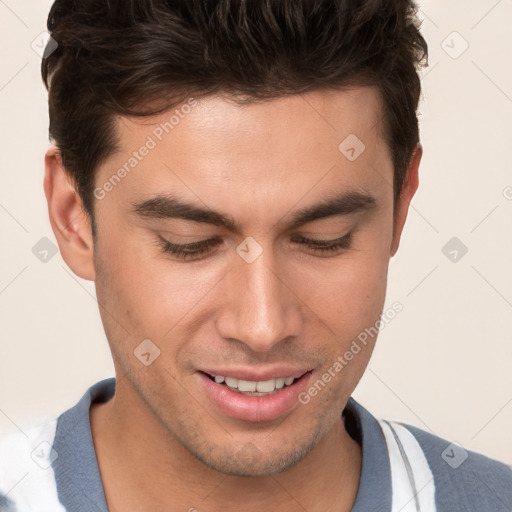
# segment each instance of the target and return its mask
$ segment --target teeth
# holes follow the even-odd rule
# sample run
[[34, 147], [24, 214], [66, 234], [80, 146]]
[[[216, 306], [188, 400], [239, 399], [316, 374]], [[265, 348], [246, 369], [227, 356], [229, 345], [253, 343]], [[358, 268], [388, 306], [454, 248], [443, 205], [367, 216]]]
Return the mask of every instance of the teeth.
[[284, 387], [292, 384], [295, 378], [291, 377], [287, 378], [279, 378], [262, 381], [251, 381], [233, 378], [234, 377], [214, 376], [215, 382], [220, 384], [224, 382], [228, 387], [236, 389], [241, 392], [246, 393], [253, 393], [257, 394], [262, 393], [271, 393]]
[[230, 387], [237, 388], [238, 384], [238, 379], [237, 379], [230, 377], [226, 377], [225, 380], [226, 385]]
[[253, 381], [239, 380], [238, 381], [238, 390], [244, 392], [252, 392], [256, 391], [257, 383]]
[[265, 381], [261, 381], [256, 384], [256, 390], [259, 392], [271, 392], [275, 390], [276, 388], [276, 379], [272, 379]]

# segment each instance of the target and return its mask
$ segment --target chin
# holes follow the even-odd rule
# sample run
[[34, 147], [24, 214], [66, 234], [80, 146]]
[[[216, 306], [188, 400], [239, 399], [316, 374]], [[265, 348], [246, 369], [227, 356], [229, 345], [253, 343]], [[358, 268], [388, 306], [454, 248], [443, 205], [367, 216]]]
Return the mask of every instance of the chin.
[[218, 446], [207, 455], [195, 453], [192, 454], [209, 468], [229, 476], [240, 476], [263, 477], [278, 474], [288, 470], [304, 459], [313, 448], [316, 443], [312, 438], [309, 443], [301, 447], [292, 446], [287, 450], [275, 450], [271, 453], [265, 448], [259, 449], [254, 443], [247, 443], [237, 451], [230, 449], [223, 450]]

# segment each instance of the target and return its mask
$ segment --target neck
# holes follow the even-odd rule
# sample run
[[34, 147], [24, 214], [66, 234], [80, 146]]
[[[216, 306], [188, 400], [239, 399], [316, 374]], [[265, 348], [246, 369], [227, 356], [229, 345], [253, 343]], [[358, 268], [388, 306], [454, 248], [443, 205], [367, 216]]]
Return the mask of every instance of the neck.
[[357, 493], [361, 468], [361, 447], [348, 434], [341, 419], [302, 461], [283, 473], [260, 477], [229, 476], [207, 467], [178, 442], [151, 413], [142, 402], [134, 404], [131, 397], [127, 408], [121, 388], [109, 402], [93, 405], [90, 412], [91, 430], [101, 476], [110, 512], [119, 512], [133, 507], [142, 512], [164, 509], [169, 511], [220, 510], [227, 512], [239, 510], [241, 502], [245, 512], [279, 508], [281, 512], [295, 511], [299, 509], [313, 512], [329, 510], [339, 512], [351, 510]]

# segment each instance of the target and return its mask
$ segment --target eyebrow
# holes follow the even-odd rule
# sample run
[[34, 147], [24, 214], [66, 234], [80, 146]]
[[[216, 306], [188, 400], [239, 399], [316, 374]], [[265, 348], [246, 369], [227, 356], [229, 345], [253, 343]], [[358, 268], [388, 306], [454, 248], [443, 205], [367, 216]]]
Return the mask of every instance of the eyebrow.
[[[232, 217], [223, 213], [189, 203], [172, 195], [158, 195], [149, 199], [133, 203], [132, 212], [142, 218], [165, 219], [175, 218], [214, 225], [223, 227], [234, 233], [241, 234], [242, 230]], [[358, 212], [372, 210], [377, 204], [376, 199], [366, 191], [360, 190], [353, 190], [329, 197], [314, 205], [302, 208], [294, 212], [287, 224], [289, 229], [295, 229], [307, 223], [320, 219], [335, 216], [352, 214]]]

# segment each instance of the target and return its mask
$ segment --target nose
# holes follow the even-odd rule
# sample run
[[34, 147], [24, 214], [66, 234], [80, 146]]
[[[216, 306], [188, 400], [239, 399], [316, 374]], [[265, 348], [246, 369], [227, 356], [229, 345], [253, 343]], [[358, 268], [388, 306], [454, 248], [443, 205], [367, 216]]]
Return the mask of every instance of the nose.
[[293, 292], [286, 278], [286, 273], [276, 268], [270, 250], [265, 250], [256, 260], [249, 263], [236, 256], [237, 260], [224, 285], [223, 296], [223, 307], [217, 317], [217, 328], [220, 335], [225, 339], [235, 339], [243, 343], [256, 352], [270, 351], [279, 342], [297, 337], [302, 329], [303, 321], [301, 310], [301, 301]]

